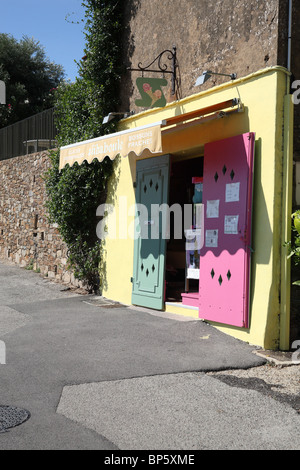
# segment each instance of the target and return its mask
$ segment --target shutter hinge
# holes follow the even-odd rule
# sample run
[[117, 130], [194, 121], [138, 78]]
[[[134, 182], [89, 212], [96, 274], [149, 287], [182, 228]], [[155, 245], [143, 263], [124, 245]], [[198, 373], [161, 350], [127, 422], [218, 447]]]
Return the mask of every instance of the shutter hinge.
[[133, 188], [135, 188], [136, 190], [137, 186], [137, 182], [133, 182]]
[[131, 283], [135, 282], [134, 281], [133, 277], [131, 277], [130, 280]]

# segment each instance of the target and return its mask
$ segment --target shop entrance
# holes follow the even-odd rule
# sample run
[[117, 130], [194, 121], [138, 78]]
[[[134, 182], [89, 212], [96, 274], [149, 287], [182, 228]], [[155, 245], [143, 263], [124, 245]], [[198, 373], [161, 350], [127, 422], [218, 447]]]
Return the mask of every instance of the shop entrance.
[[166, 301], [182, 301], [183, 296], [193, 296], [195, 306], [198, 307], [199, 280], [199, 267], [200, 249], [194, 249], [193, 238], [189, 238], [191, 251], [187, 251], [186, 238], [187, 232], [193, 232], [196, 227], [196, 208], [200, 206], [198, 187], [203, 185], [198, 181], [202, 179], [203, 167], [203, 158], [199, 157], [179, 161], [175, 156], [163, 156], [137, 161], [136, 184], [136, 236], [134, 250], [132, 304], [163, 310]]
[[[242, 327], [249, 327], [249, 310], [252, 199], [252, 187], [254, 152], [254, 133], [247, 133], [220, 141], [207, 144], [204, 148], [204, 157], [186, 158], [180, 160], [174, 156], [166, 156], [137, 161], [137, 181], [136, 185], [137, 221], [139, 236], [135, 239], [132, 304], [163, 310], [166, 302], [180, 302], [184, 305], [191, 306], [198, 310], [200, 318], [226, 324]], [[160, 210], [152, 212], [155, 207]]]
[[170, 237], [167, 242], [166, 253], [166, 289], [165, 298], [166, 302], [180, 302], [184, 301], [186, 305], [191, 305], [198, 306], [199, 281], [201, 230], [201, 219], [202, 197], [203, 175], [203, 157], [199, 157], [178, 161], [174, 156], [171, 161], [169, 191], [170, 221]]

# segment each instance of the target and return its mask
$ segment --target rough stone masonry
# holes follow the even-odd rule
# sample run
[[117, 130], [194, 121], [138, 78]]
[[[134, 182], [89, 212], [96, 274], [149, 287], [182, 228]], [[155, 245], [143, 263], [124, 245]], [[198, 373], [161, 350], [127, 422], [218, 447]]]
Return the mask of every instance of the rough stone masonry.
[[45, 185], [43, 177], [50, 164], [49, 152], [42, 152], [0, 161], [0, 259], [12, 261], [21, 266], [36, 271], [51, 279], [78, 285], [72, 274], [67, 268], [67, 248], [58, 231], [56, 224], [49, 223], [47, 212], [45, 207], [46, 195]]

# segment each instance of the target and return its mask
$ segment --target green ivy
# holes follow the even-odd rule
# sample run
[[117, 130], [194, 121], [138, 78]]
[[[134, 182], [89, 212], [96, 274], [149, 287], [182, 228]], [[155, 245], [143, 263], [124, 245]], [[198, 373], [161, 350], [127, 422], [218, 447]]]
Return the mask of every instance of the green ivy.
[[123, 70], [121, 56], [122, 6], [119, 0], [87, 0], [82, 4], [85, 8], [85, 34], [86, 40], [85, 59], [79, 63], [79, 76], [74, 83], [65, 83], [59, 87], [56, 94], [55, 111], [56, 125], [58, 129], [58, 150], [50, 153], [52, 166], [45, 176], [46, 188], [48, 197], [47, 206], [51, 222], [57, 223], [62, 237], [68, 247], [69, 268], [73, 271], [76, 278], [85, 282], [90, 291], [98, 291], [100, 283], [99, 266], [101, 259], [101, 244], [96, 235], [96, 208], [106, 200], [107, 183], [113, 171], [113, 163], [107, 156], [102, 163], [96, 160], [89, 164], [67, 166], [59, 173], [59, 147], [100, 136], [116, 131], [116, 121], [103, 127], [102, 122], [105, 115], [118, 109], [120, 76]]
[[[291, 216], [293, 220], [292, 229], [292, 241], [285, 243], [285, 247], [286, 245], [288, 249], [288, 258], [292, 258], [294, 262], [294, 264], [296, 268], [300, 268], [300, 210], [296, 210]], [[296, 281], [292, 283], [295, 285], [300, 286], [300, 280], [296, 280]]]

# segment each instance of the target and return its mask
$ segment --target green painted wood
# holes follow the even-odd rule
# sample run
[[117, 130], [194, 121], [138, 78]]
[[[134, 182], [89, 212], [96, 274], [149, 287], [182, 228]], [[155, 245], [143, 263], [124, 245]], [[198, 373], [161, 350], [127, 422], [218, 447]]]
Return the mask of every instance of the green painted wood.
[[163, 225], [162, 213], [159, 211], [159, 217], [155, 217], [155, 211], [153, 205], [160, 206], [168, 203], [169, 181], [169, 156], [163, 156], [137, 161], [136, 178], [136, 236], [134, 246], [133, 284], [132, 299], [132, 304], [160, 310], [164, 309], [165, 274], [166, 238], [163, 233], [164, 228]]

